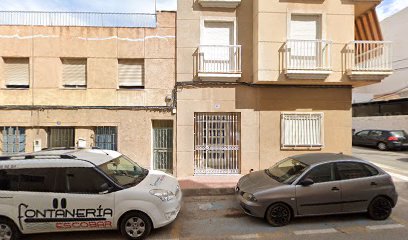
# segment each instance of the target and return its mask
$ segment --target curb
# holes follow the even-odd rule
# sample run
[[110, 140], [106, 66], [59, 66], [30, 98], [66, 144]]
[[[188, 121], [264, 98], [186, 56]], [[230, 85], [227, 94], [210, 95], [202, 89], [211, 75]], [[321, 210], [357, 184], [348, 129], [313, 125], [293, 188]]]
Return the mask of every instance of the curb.
[[196, 189], [182, 189], [183, 196], [187, 197], [198, 196], [211, 196], [230, 195], [234, 195], [235, 193], [235, 189], [233, 188], [198, 188]]

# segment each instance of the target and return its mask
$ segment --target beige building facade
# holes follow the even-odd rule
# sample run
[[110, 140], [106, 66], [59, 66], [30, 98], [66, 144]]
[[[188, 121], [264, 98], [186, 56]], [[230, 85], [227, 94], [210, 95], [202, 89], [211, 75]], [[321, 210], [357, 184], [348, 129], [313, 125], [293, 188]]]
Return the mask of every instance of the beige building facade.
[[389, 55], [389, 44], [381, 41], [374, 8], [380, 1], [356, 1], [332, 0], [328, 1], [264, 0], [178, 0], [177, 30], [177, 172], [179, 177], [198, 175], [245, 174], [252, 170], [264, 169], [284, 158], [292, 155], [314, 152], [335, 152], [351, 154], [351, 133], [352, 129], [351, 98], [352, 88], [378, 82], [392, 73]]
[[16, 25], [0, 26], [0, 120], [2, 145], [1, 153], [30, 152], [52, 147], [96, 147], [121, 151], [146, 167], [172, 171], [173, 167], [175, 134], [173, 134], [175, 125], [175, 116], [173, 112], [173, 100], [175, 81], [176, 12], [158, 12], [154, 17], [154, 26], [144, 27], [98, 27], [76, 26], [30, 26]]

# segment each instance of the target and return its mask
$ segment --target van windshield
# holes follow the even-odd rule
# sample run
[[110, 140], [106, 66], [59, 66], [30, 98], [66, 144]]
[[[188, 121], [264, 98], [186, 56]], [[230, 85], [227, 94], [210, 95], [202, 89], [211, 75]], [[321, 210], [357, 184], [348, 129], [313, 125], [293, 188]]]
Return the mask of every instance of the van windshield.
[[109, 176], [111, 177], [111, 179], [121, 186], [126, 188], [134, 186], [141, 182], [148, 174], [148, 170], [141, 167], [135, 162], [123, 155], [103, 164], [99, 166], [99, 170], [100, 169]]

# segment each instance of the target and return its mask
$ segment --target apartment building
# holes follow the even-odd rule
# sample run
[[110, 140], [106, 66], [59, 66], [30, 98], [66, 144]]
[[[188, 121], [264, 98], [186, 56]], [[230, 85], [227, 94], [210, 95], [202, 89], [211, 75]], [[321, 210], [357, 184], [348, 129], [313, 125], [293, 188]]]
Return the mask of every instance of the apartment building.
[[351, 93], [353, 87], [377, 83], [392, 73], [390, 43], [383, 41], [375, 10], [381, 0], [311, 0], [307, 1], [291, 0], [178, 0], [177, 29], [177, 176], [232, 174], [245, 174], [252, 170], [265, 169], [281, 159], [291, 155], [315, 152], [335, 152], [351, 154], [351, 134], [352, 130]]
[[37, 151], [44, 148], [87, 147], [96, 147], [121, 151], [129, 156], [145, 167], [172, 171], [174, 162], [174, 136], [175, 116], [173, 112], [173, 100], [175, 80], [175, 26], [176, 12], [159, 12], [155, 14], [76, 13], [2, 12], [0, 18], [0, 99], [1, 153], [6, 154]]

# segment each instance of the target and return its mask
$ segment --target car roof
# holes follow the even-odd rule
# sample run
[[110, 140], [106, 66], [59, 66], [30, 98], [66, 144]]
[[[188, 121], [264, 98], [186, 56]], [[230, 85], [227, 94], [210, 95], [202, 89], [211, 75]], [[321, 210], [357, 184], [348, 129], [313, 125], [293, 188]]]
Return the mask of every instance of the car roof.
[[308, 165], [313, 165], [325, 162], [331, 162], [345, 160], [352, 160], [365, 161], [361, 159], [353, 156], [347, 155], [340, 153], [308, 153], [310, 154], [306, 154], [298, 155], [290, 157], [291, 158], [299, 161]]
[[401, 129], [401, 130], [396, 129], [392, 130], [388, 130], [376, 129], [363, 129], [365, 130], [361, 130], [358, 132], [367, 131], [382, 131], [386, 132], [401, 131], [405, 131]]
[[100, 165], [105, 163], [109, 161], [122, 155], [121, 153], [114, 151], [109, 150], [91, 149], [53, 149], [49, 150], [45, 150], [37, 152], [3, 156], [0, 157], [0, 165], [12, 165], [18, 168], [23, 167], [37, 168], [48, 167], [92, 167]]

